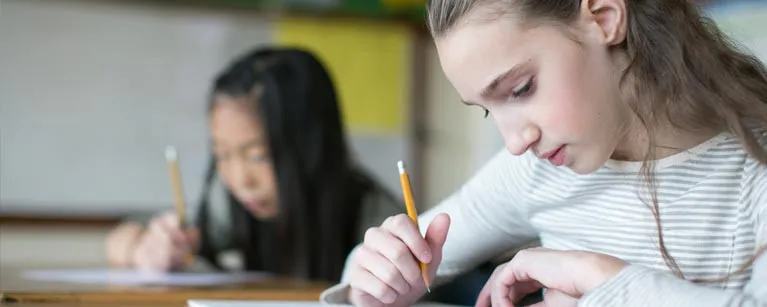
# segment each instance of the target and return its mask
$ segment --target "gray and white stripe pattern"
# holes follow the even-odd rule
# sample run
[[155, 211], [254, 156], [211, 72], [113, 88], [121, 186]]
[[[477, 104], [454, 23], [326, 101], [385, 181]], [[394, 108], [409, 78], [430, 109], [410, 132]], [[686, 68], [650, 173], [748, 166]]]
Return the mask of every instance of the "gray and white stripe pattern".
[[[736, 138], [720, 136], [692, 151], [664, 160], [665, 164], [658, 167], [656, 174], [658, 183], [657, 194], [665, 244], [687, 278], [718, 278], [738, 269], [754, 254], [756, 246], [754, 202], [740, 191], [750, 191], [754, 186], [743, 186], [751, 161]], [[531, 224], [540, 230], [542, 245], [557, 249], [588, 250], [613, 255], [632, 263], [659, 270], [668, 270], [660, 253], [655, 220], [647, 204], [652, 204], [648, 193], [642, 193], [645, 203], [637, 195], [638, 190], [646, 190], [646, 184], [637, 178], [635, 170], [625, 165], [608, 166], [593, 174], [580, 176], [566, 170], [548, 167], [542, 164], [535, 169], [532, 180], [539, 188], [545, 184], [553, 189], [534, 189], [527, 200], [531, 213]], [[750, 278], [750, 274], [736, 276], [719, 286], [726, 288], [742, 288]]]
[[[439, 273], [446, 279], [501, 251], [500, 247], [514, 246], [537, 235], [544, 247], [566, 250], [585, 250], [616, 256], [632, 264], [630, 268], [581, 301], [582, 306], [732, 306], [767, 304], [767, 255], [744, 273], [718, 283], [696, 284], [674, 277], [661, 256], [656, 223], [651, 210], [652, 201], [645, 182], [638, 174], [641, 163], [610, 161], [595, 173], [581, 176], [565, 168], [558, 168], [529, 154], [516, 158], [502, 151], [457, 193], [423, 216], [424, 224], [439, 212], [449, 213], [452, 223]], [[738, 139], [729, 133], [723, 133], [685, 152], [656, 161], [655, 171], [658, 201], [665, 245], [688, 280], [720, 278], [734, 272], [748, 261], [761, 246], [767, 245], [767, 168], [748, 155]], [[756, 129], [760, 142], [767, 145], [767, 129]], [[765, 294], [757, 299], [753, 294], [758, 290]]]
[[[767, 306], [767, 256], [760, 258], [747, 272], [720, 283], [695, 284], [687, 280], [719, 278], [735, 271], [748, 261], [761, 246], [767, 245], [767, 168], [748, 155], [738, 139], [729, 133], [723, 133], [685, 152], [659, 160], [656, 164], [657, 194], [665, 244], [687, 279], [683, 280], [672, 275], [660, 254], [657, 230], [646, 185], [638, 175], [641, 162], [610, 161], [595, 173], [580, 176], [566, 168], [558, 168], [527, 153], [519, 157], [501, 151], [456, 193], [418, 218], [422, 233], [436, 214], [444, 212], [451, 216], [451, 224], [438, 273], [437, 282], [446, 280], [512, 248], [539, 237], [544, 247], [566, 250], [585, 250], [616, 256], [632, 264], [613, 279], [580, 300], [582, 306]], [[760, 142], [767, 146], [767, 129], [756, 129]], [[322, 297], [333, 297], [332, 292], [343, 291], [344, 286], [339, 284]]]

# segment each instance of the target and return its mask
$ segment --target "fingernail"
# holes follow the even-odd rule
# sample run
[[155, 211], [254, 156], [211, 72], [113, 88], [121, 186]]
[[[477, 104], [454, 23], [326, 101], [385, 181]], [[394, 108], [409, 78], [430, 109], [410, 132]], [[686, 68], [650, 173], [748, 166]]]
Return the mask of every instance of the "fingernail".
[[427, 250], [422, 253], [420, 258], [422, 262], [426, 263], [430, 262], [431, 258], [431, 256], [430, 251]]

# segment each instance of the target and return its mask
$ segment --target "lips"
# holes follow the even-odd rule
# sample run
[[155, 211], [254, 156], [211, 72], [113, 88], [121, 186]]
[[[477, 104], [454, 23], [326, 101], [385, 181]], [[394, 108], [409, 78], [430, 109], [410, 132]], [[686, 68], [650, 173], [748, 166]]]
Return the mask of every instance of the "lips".
[[564, 150], [565, 146], [563, 145], [540, 156], [541, 159], [545, 159], [547, 160], [554, 165], [559, 166], [563, 165], [564, 164], [566, 155]]
[[262, 209], [264, 207], [262, 202], [258, 200], [250, 200], [245, 202], [245, 205], [250, 208], [258, 210], [258, 209]]
[[549, 159], [558, 153], [564, 146], [560, 146], [560, 147], [545, 153], [541, 155], [540, 156], [541, 159]]

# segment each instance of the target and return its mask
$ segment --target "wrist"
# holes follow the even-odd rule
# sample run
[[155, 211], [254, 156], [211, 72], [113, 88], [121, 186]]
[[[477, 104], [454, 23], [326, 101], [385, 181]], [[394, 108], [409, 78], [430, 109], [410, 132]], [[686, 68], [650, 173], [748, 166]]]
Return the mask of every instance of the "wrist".
[[595, 258], [595, 265], [593, 266], [595, 268], [595, 278], [592, 279], [585, 292], [593, 291], [595, 289], [601, 286], [613, 278], [630, 264], [616, 257], [600, 254]]

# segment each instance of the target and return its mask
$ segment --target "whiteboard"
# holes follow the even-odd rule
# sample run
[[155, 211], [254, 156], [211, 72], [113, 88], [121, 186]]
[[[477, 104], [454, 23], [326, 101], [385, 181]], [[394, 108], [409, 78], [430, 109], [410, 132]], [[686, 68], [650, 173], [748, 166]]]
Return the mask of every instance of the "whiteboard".
[[[0, 202], [2, 211], [90, 214], [118, 214], [169, 209], [172, 202], [171, 187], [163, 152], [166, 145], [172, 144], [178, 149], [185, 194], [189, 202], [197, 202], [207, 162], [207, 120], [205, 106], [211, 79], [231, 58], [259, 44], [272, 42], [272, 26], [269, 20], [248, 14], [187, 8], [163, 8], [133, 4], [66, 1], [20, 0], [3, 0], [0, 11]], [[352, 147], [363, 162], [391, 189], [398, 185], [394, 164], [407, 149], [404, 138], [396, 136], [352, 136]]]

